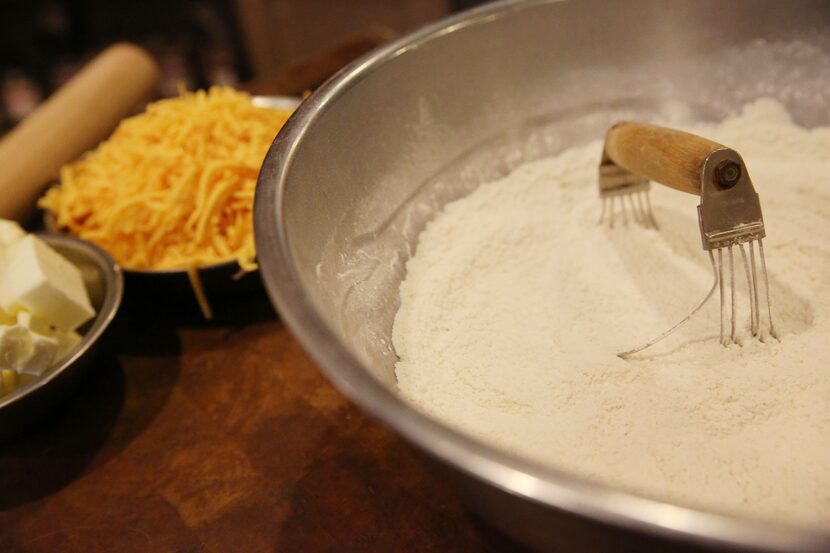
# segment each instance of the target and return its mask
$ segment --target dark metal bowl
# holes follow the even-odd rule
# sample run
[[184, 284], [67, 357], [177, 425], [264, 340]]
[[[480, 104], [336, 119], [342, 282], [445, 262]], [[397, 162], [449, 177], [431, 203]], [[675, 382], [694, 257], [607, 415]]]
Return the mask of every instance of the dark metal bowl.
[[115, 316], [122, 301], [124, 285], [122, 272], [113, 259], [101, 249], [86, 241], [60, 234], [38, 234], [40, 238], [80, 269], [92, 305], [96, 311], [96, 316], [79, 329], [82, 339], [62, 361], [49, 369], [39, 378], [22, 385], [11, 393], [0, 397], [0, 440], [6, 439], [30, 426], [48, 411], [56, 407], [73, 392], [89, 367], [97, 345]]

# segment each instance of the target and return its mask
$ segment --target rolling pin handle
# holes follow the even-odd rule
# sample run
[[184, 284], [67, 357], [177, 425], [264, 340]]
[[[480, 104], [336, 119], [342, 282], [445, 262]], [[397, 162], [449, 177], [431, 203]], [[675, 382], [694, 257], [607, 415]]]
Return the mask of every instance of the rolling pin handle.
[[159, 71], [155, 61], [146, 51], [132, 44], [120, 43], [109, 47], [90, 62], [74, 77], [0, 140], [0, 217], [23, 222], [32, 214], [37, 197], [49, 183], [57, 178], [61, 167], [73, 161], [105, 139], [122, 119], [144, 105], [156, 92]]

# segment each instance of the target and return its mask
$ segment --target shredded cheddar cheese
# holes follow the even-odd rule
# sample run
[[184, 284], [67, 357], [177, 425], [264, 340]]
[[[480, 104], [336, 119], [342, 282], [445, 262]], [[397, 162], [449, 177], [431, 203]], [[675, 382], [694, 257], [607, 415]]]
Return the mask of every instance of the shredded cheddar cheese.
[[243, 270], [256, 269], [252, 219], [254, 190], [259, 169], [272, 140], [290, 115], [290, 111], [255, 107], [249, 95], [227, 88], [214, 87], [208, 91], [182, 92], [179, 97], [151, 103], [143, 114], [124, 120], [109, 139], [77, 161], [62, 168], [59, 184], [48, 191], [38, 204], [54, 214], [57, 227], [102, 246], [126, 269], [181, 269], [193, 273], [196, 267], [235, 259]]

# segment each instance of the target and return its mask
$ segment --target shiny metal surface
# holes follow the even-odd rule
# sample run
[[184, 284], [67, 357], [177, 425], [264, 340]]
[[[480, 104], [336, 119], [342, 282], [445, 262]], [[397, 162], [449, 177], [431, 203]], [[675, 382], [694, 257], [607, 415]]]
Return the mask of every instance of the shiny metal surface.
[[[762, 240], [766, 235], [759, 195], [755, 191], [748, 171], [740, 155], [732, 149], [724, 148], [712, 152], [706, 159], [701, 170], [701, 201], [698, 207], [699, 225], [703, 249], [717, 254], [717, 264], [714, 255], [710, 256], [713, 266], [717, 265], [718, 281], [720, 292], [720, 341], [725, 346], [738, 342], [736, 335], [736, 297], [735, 254], [732, 249], [740, 249], [746, 276], [749, 295], [751, 335], [763, 341], [765, 337], [760, 332], [758, 301], [759, 291], [754, 244], [757, 244], [761, 263], [761, 281], [764, 285], [768, 318], [768, 332], [771, 337], [778, 339], [773, 320], [767, 272]], [[724, 251], [728, 254], [729, 282], [731, 305], [731, 324], [727, 339], [724, 293], [725, 286]], [[724, 186], [718, 172], [727, 165], [732, 166], [734, 172], [731, 176], [733, 181]], [[748, 243], [749, 259], [746, 253], [744, 243]]]
[[114, 318], [121, 303], [124, 285], [122, 272], [113, 259], [105, 252], [91, 243], [61, 234], [39, 234], [38, 236], [80, 269], [91, 302], [96, 311], [96, 316], [77, 330], [84, 337], [71, 353], [59, 363], [45, 372], [42, 377], [23, 385], [11, 393], [0, 398], [0, 441], [25, 430], [47, 411], [59, 405], [75, 388], [90, 364], [97, 344]]
[[[766, 236], [760, 201], [742, 157], [734, 150], [703, 138], [702, 151], [708, 153], [702, 158], [681, 146], [683, 140], [695, 142], [702, 138], [686, 133], [675, 134], [676, 130], [647, 126], [635, 122], [614, 126], [606, 136], [598, 177], [599, 193], [602, 203], [601, 224], [608, 210], [610, 228], [614, 227], [614, 199], [619, 198], [624, 225], [628, 223], [625, 198], [629, 198], [633, 220], [638, 223], [654, 221], [650, 209], [644, 212], [638, 206], [643, 204], [650, 207], [648, 199], [649, 182], [653, 181], [689, 193], [700, 194], [700, 203], [697, 207], [699, 227], [703, 249], [708, 252], [714, 275], [714, 284], [702, 302], [678, 323], [645, 344], [617, 354], [625, 359], [654, 345], [669, 336], [692, 318], [713, 295], [716, 288], [720, 291], [720, 343], [724, 346], [739, 343], [736, 333], [737, 328], [735, 265], [733, 246], [740, 248], [746, 276], [749, 295], [751, 335], [762, 341], [767, 337], [760, 333], [758, 302], [758, 281], [756, 274], [753, 242], [757, 242], [760, 256], [763, 260], [762, 239]], [[655, 165], [636, 168], [627, 164], [625, 159], [615, 159], [608, 145], [610, 134], [623, 128], [635, 128], [655, 133], [669, 132], [668, 136], [679, 138], [679, 142], [663, 141], [661, 149], [650, 149], [648, 144], [632, 144], [639, 151], [640, 160], [646, 159]], [[678, 161], [695, 168], [691, 175], [698, 186], [690, 190], [670, 181], [678, 178], [676, 174], [666, 174], [659, 171], [661, 164]], [[725, 292], [724, 250], [728, 253], [731, 299], [731, 330], [727, 336], [725, 320]], [[766, 290], [769, 335], [778, 339], [774, 327], [768, 286]], [[766, 265], [763, 261], [762, 282], [767, 283]], [[632, 201], [634, 197], [646, 196], [643, 203]], [[750, 254], [748, 258], [743, 244], [748, 242]]]
[[450, 429], [402, 400], [396, 391], [391, 329], [398, 302], [398, 286], [422, 228], [442, 206], [523, 162], [599, 138], [613, 121], [625, 118], [671, 121], [685, 117], [707, 120], [723, 117], [748, 101], [768, 94], [785, 103], [797, 121], [808, 126], [830, 123], [830, 43], [830, 5], [822, 1], [777, 1], [643, 0], [636, 2], [582, 0], [501, 2], [462, 14], [403, 38], [353, 63], [304, 102], [274, 142], [261, 172], [255, 202], [255, 229], [262, 276], [271, 297], [286, 322], [336, 387], [435, 460], [457, 484], [472, 508], [511, 536], [543, 550], [662, 550], [670, 544], [682, 550], [705, 548], [770, 551], [830, 551], [830, 534], [732, 517], [629, 494], [518, 458]]

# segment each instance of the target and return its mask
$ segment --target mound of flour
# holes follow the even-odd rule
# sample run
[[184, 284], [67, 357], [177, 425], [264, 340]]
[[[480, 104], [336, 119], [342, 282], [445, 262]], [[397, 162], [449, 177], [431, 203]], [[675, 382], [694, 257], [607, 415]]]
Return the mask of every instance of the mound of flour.
[[742, 346], [719, 346], [717, 296], [682, 331], [655, 347], [624, 361], [616, 353], [642, 344], [679, 320], [705, 295], [713, 279], [707, 255], [701, 250], [696, 211], [697, 198], [655, 184], [651, 197], [660, 230], [648, 230], [632, 224], [611, 230], [597, 225], [600, 207], [596, 186], [600, 141], [525, 165], [448, 206], [423, 232], [400, 289], [401, 306], [394, 323], [393, 340], [399, 359], [395, 371], [403, 395], [426, 412], [478, 438], [541, 463], [643, 495], [721, 512], [825, 528], [830, 524], [830, 128], [807, 130], [794, 125], [781, 104], [761, 99], [722, 124], [689, 129], [733, 147], [743, 155], [762, 202], [768, 237], [765, 241], [775, 320], [782, 341], [749, 339], [746, 291], [738, 288]]

